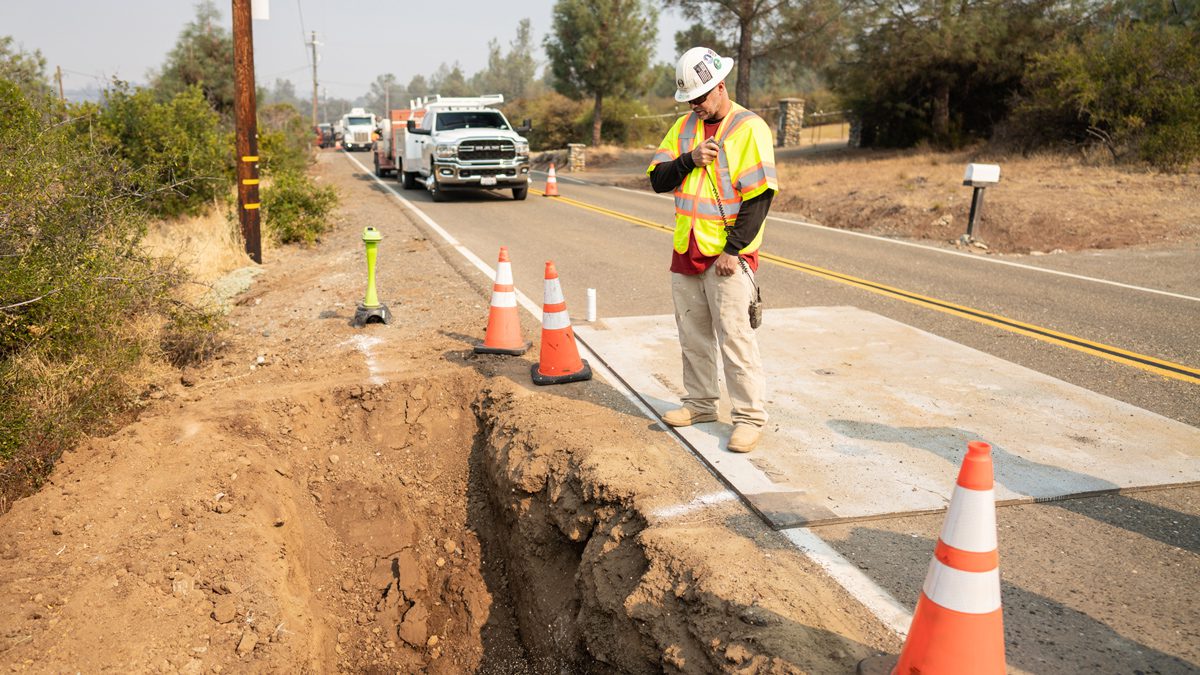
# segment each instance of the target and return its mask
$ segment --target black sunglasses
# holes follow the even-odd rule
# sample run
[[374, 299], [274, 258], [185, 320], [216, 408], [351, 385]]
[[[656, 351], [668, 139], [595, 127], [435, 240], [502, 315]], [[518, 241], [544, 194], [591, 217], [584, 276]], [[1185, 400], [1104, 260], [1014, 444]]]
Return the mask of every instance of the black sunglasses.
[[[689, 105], [698, 105], [704, 103], [711, 94], [716, 91], [717, 87], [714, 88], [705, 93], [698, 97], [690, 100], [688, 102]], [[718, 87], [721, 85], [718, 83]]]

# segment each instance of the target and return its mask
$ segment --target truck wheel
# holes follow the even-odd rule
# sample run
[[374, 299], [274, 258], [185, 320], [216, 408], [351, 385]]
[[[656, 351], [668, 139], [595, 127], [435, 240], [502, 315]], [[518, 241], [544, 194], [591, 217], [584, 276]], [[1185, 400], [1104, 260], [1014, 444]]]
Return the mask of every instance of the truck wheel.
[[528, 187], [527, 187], [512, 188], [513, 196], [514, 200], [519, 201], [526, 200], [528, 192]]
[[375, 176], [380, 177], [384, 177], [384, 171], [380, 167], [379, 159], [377, 154], [373, 153], [374, 172]]
[[402, 180], [402, 187], [407, 190], [416, 189], [418, 186], [417, 182], [418, 173], [416, 172], [403, 171], [402, 167], [398, 169], [398, 174]]
[[446, 196], [445, 192], [440, 186], [437, 178], [436, 167], [431, 164], [430, 171], [430, 185], [431, 183], [430, 191], [433, 202], [442, 202], [446, 201]]

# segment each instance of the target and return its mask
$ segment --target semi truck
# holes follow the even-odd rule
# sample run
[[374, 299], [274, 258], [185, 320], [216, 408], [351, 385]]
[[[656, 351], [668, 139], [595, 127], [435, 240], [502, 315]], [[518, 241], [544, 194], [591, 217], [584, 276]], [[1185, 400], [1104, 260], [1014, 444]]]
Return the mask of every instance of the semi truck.
[[374, 113], [368, 113], [362, 108], [354, 108], [341, 118], [342, 146], [344, 150], [353, 151], [368, 150], [372, 148], [376, 126], [376, 119]]
[[[530, 152], [528, 140], [521, 134], [530, 132], [530, 126], [513, 127], [496, 107], [504, 102], [503, 96], [498, 94], [475, 97], [432, 97], [412, 101], [409, 109], [389, 115], [390, 129], [386, 135], [391, 162], [384, 170], [394, 171], [405, 189], [426, 188], [436, 202], [446, 201], [448, 191], [460, 189], [511, 190], [515, 200], [526, 200], [530, 182]], [[402, 132], [396, 128], [403, 122]]]

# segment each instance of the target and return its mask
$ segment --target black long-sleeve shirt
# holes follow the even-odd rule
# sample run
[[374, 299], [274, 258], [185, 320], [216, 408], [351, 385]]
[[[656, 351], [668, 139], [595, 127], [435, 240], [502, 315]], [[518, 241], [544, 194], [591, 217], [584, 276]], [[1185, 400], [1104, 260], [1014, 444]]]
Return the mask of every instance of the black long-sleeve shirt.
[[[769, 189], [761, 194], [742, 203], [734, 224], [728, 231], [724, 252], [736, 256], [740, 250], [750, 244], [757, 236], [768, 213], [775, 191]], [[656, 193], [663, 193], [672, 191], [682, 184], [687, 175], [696, 168], [694, 161], [690, 153], [684, 153], [673, 161], [659, 163], [650, 173], [651, 184]]]

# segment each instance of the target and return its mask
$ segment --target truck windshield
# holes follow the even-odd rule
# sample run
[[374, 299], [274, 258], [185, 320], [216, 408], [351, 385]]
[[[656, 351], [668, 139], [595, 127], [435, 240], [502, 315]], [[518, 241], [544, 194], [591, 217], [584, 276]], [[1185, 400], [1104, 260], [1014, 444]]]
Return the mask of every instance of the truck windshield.
[[502, 115], [494, 111], [450, 111], [437, 114], [436, 129], [440, 131], [470, 128], [490, 128], [508, 130], [509, 128]]
[[371, 117], [348, 117], [347, 120], [347, 125], [371, 125]]

